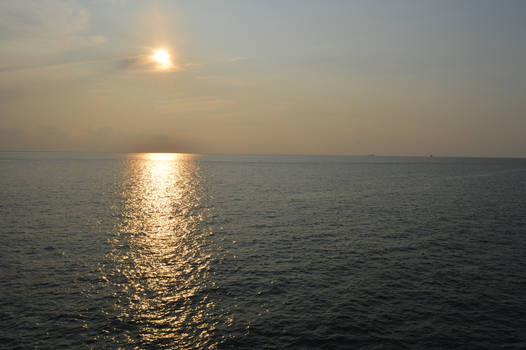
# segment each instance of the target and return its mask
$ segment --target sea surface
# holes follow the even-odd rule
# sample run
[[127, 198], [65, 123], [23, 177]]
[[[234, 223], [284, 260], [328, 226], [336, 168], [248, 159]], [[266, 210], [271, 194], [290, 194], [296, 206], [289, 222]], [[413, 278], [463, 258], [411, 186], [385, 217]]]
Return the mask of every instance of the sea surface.
[[489, 159], [410, 157], [285, 156], [210, 156], [183, 154], [4, 153], [0, 153], [0, 348], [11, 349], [135, 348], [304, 349], [473, 349], [526, 348], [526, 159]]

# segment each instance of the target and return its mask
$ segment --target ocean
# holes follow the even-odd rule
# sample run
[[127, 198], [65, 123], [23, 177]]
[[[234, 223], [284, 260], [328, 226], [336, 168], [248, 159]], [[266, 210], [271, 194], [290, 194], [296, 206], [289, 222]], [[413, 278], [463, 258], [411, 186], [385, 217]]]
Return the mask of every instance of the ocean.
[[1, 152], [0, 157], [0, 349], [110, 348], [231, 349], [289, 348], [294, 349], [375, 349], [526, 348], [526, 159], [484, 159], [480, 158], [218, 155]]

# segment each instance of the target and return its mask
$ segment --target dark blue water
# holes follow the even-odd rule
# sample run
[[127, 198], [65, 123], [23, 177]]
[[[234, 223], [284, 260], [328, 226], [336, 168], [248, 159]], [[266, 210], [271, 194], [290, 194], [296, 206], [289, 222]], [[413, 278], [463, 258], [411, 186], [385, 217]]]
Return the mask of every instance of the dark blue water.
[[526, 159], [485, 159], [282, 156], [216, 156], [129, 154], [0, 153], [0, 348], [366, 348], [526, 348]]

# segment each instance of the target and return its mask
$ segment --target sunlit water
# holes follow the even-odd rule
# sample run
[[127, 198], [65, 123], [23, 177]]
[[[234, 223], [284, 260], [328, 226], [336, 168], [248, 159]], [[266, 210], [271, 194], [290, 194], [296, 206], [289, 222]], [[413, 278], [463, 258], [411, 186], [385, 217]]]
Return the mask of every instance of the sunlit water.
[[152, 154], [0, 153], [0, 348], [10, 348], [350, 348], [526, 348], [526, 159], [459, 159], [356, 157], [214, 156]]

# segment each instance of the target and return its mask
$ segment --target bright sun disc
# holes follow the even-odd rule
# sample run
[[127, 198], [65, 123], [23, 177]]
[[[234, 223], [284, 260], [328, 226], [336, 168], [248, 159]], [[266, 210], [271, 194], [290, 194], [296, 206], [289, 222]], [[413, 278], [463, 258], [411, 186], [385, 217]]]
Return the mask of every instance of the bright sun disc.
[[167, 51], [160, 49], [155, 51], [153, 56], [151, 57], [153, 61], [157, 63], [157, 67], [160, 69], [166, 69], [170, 68], [172, 64], [171, 65], [170, 55]]

